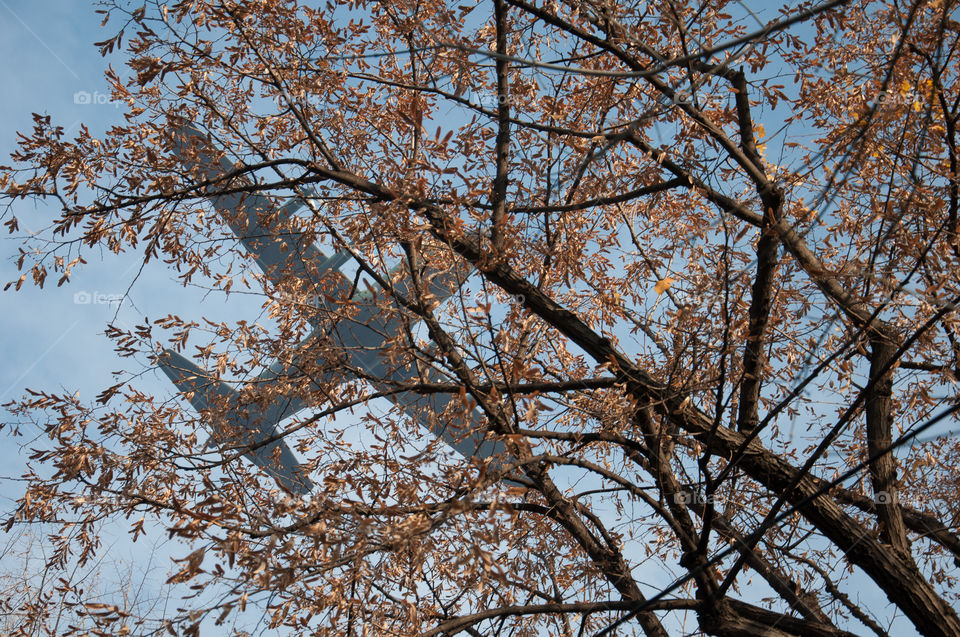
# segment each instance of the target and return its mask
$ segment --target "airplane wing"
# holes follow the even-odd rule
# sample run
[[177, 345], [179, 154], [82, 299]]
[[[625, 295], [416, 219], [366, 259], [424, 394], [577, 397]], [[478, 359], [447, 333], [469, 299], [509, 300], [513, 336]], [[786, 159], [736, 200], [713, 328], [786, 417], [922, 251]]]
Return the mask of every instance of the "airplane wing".
[[[257, 193], [230, 193], [210, 196], [210, 202], [270, 280], [276, 285], [286, 276], [296, 276], [318, 287], [324, 274], [331, 270], [334, 277], [332, 294], [346, 293], [350, 282], [336, 269], [343, 259], [339, 254], [327, 259], [311, 240], [292, 232], [269, 232], [266, 220], [274, 207], [269, 199]], [[239, 404], [237, 392], [224, 384], [201, 380], [210, 377], [178, 353], [167, 350], [160, 360], [160, 367], [181, 391], [191, 396], [190, 403], [199, 411], [205, 410], [212, 418], [215, 443], [222, 445], [254, 444], [275, 435], [277, 422], [305, 407], [297, 401], [279, 401], [266, 408]], [[185, 125], [174, 135], [175, 151], [189, 167], [197, 169], [201, 179], [211, 180], [234, 170], [233, 164], [225, 157], [215, 155], [205, 135], [193, 125]], [[281, 440], [251, 451], [247, 456], [285, 487], [296, 493], [305, 493], [313, 487], [310, 481], [297, 473], [298, 463], [290, 448]], [[277, 225], [282, 228], [302, 203], [299, 199], [291, 199], [275, 211]], [[274, 364], [255, 380], [266, 382], [293, 371]]]
[[[424, 413], [442, 414], [454, 397], [452, 393], [419, 394], [407, 391], [389, 395], [388, 399], [399, 407], [412, 419], [427, 427], [431, 433], [441, 439], [449, 446], [466, 458], [484, 459], [502, 454], [506, 449], [501, 441], [486, 439], [481, 423], [482, 415], [476, 408], [468, 414], [466, 420], [459, 425], [437, 420], [424, 420]], [[406, 372], [398, 371], [390, 378], [394, 381], [406, 383], [419, 380], [419, 375], [414, 369]], [[389, 382], [372, 382], [372, 386], [379, 391], [386, 391], [392, 388]], [[439, 382], [438, 376], [428, 372], [423, 381], [430, 382]], [[495, 468], [500, 463], [494, 462]]]
[[[414, 365], [407, 365], [408, 360], [401, 360], [394, 366], [381, 355], [384, 340], [403, 330], [404, 313], [399, 311], [387, 314], [369, 295], [358, 302], [360, 310], [353, 320], [341, 320], [332, 328], [336, 341], [349, 352], [354, 367], [364, 369], [376, 378], [382, 378], [385, 382], [370, 381], [376, 391], [387, 391], [392, 388], [388, 381], [407, 383], [420, 379], [421, 375]], [[402, 408], [404, 412], [465, 457], [485, 458], [504, 452], [504, 446], [500, 441], [485, 440], [480, 423], [482, 417], [479, 411], [474, 410], [460, 428], [441, 423], [424, 423], [423, 416], [425, 409], [441, 415], [454, 396], [449, 393], [419, 394], [411, 392], [389, 394], [388, 399]], [[442, 272], [425, 271], [422, 279], [427, 281], [427, 293], [440, 301], [446, 299], [452, 291], [458, 289], [472, 272], [472, 268], [462, 266]], [[411, 299], [413, 293], [411, 277], [404, 277], [392, 284], [395, 293]], [[424, 382], [440, 382], [439, 375], [428, 367], [422, 377]]]
[[[303, 205], [301, 200], [294, 197], [278, 208], [266, 197], [257, 192], [210, 195], [209, 200], [249, 253], [253, 255], [261, 269], [275, 285], [291, 274], [316, 285], [331, 263], [311, 239], [293, 231], [270, 231], [270, 227], [286, 228], [294, 212]], [[192, 125], [185, 125], [176, 133], [174, 151], [205, 180], [213, 180], [236, 169], [227, 157], [215, 155], [206, 135]], [[271, 217], [275, 218], [275, 224], [265, 223]]]
[[[326, 294], [336, 296], [350, 292], [351, 282], [338, 269], [352, 257], [347, 253], [338, 252], [327, 258], [313, 241], [296, 232], [270, 232], [264, 229], [264, 222], [275, 208], [269, 199], [257, 193], [233, 193], [211, 196], [209, 200], [243, 245], [254, 257], [258, 265], [275, 285], [282, 277], [293, 275], [317, 286], [326, 273], [334, 274], [335, 285]], [[188, 148], [196, 152], [196, 159], [191, 159], [187, 164], [199, 169], [200, 175], [209, 181], [234, 170], [235, 166], [225, 157], [215, 157], [206, 136], [193, 125], [184, 125], [176, 138], [175, 152], [186, 158]], [[465, 281], [473, 269], [462, 265], [440, 273], [430, 269], [422, 275], [424, 280], [429, 280], [428, 292], [442, 301]], [[285, 227], [295, 212], [304, 205], [300, 197], [292, 197], [275, 210], [276, 226]], [[393, 284], [398, 293], [406, 296], [411, 293], [409, 277]]]
[[[332, 289], [326, 286], [328, 296], [346, 298], [352, 283], [338, 270], [351, 256], [342, 252], [327, 258], [312, 241], [294, 232], [269, 232], [263, 229], [273, 204], [265, 197], [254, 192], [211, 195], [211, 203], [274, 285], [287, 276], [296, 276], [320, 289], [323, 276], [333, 276]], [[192, 392], [191, 404], [199, 410], [211, 410], [214, 397], [224, 404], [216, 408], [225, 420], [219, 428], [244, 431], [241, 439], [256, 442], [274, 435], [276, 423], [305, 406], [297, 402], [287, 402], [264, 409], [239, 405], [236, 392], [223, 384], [202, 383], [203, 372], [175, 352], [166, 352], [160, 366], [183, 392]], [[357, 316], [314, 327], [326, 331], [349, 353], [355, 365], [366, 369], [376, 376], [406, 383], [418, 376], [415, 370], [405, 371], [403, 361], [395, 372], [380, 355], [384, 340], [399, 332], [408, 316], [404, 311], [386, 313], [370, 294], [359, 294], [352, 299], [360, 307]], [[195, 154], [186, 162], [198, 171], [202, 178], [210, 180], [235, 169], [226, 157], [214, 155], [206, 136], [197, 128], [187, 124], [176, 137], [176, 151], [186, 159], [189, 147]], [[285, 486], [296, 492], [308, 491], [309, 480], [297, 476], [297, 462], [289, 448], [281, 440], [251, 452], [250, 458]], [[503, 450], [501, 443], [485, 440], [479, 433], [479, 412], [474, 412], [461, 432], [426, 425], [448, 444], [467, 457], [477, 456], [484, 458]], [[462, 285], [473, 269], [462, 264], [448, 271], [427, 270], [421, 274], [429, 294], [440, 302]], [[390, 397], [412, 418], [419, 420], [424, 407], [440, 414], [453, 397], [449, 394], [417, 395], [407, 392]], [[282, 228], [303, 202], [294, 197], [276, 210], [275, 220]], [[392, 285], [395, 293], [408, 297], [413, 293], [410, 277], [400, 277]], [[265, 370], [257, 380], [266, 383], [289, 371], [282, 368]], [[238, 442], [216, 432], [220, 444]], [[278, 447], [280, 464], [276, 465], [271, 461]], [[373, 383], [384, 390], [389, 383]], [[325, 295], [317, 294], [321, 304]]]
[[[371, 312], [366, 323], [344, 325], [344, 320], [336, 326], [338, 343], [348, 349], [353, 366], [369, 371], [370, 375], [384, 381], [369, 381], [378, 392], [392, 389], [391, 381], [398, 383], [425, 382], [442, 382], [439, 373], [428, 366], [422, 371], [406, 357], [393, 364], [382, 355], [384, 335], [392, 336], [402, 329], [403, 318], [397, 312], [386, 318], [382, 312], [378, 314]], [[466, 458], [476, 457], [482, 459], [501, 454], [505, 449], [502, 442], [485, 439], [481, 413], [475, 408], [458, 427], [451, 423], [424, 417], [425, 413], [442, 414], [456, 395], [446, 392], [424, 394], [408, 391], [387, 395], [389, 400], [400, 407], [409, 417], [418, 422]], [[437, 277], [434, 282], [436, 289], [430, 292], [441, 299], [449, 295], [448, 278], [452, 273], [445, 273], [447, 277]], [[397, 289], [401, 293], [406, 293], [406, 289]], [[395, 288], [405, 287], [405, 282]], [[364, 331], [359, 335], [356, 328]]]

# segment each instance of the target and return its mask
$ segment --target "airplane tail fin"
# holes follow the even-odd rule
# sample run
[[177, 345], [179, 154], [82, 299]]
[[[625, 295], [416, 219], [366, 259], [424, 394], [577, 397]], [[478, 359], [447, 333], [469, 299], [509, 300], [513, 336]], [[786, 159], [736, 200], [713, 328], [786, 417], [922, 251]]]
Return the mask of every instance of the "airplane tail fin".
[[303, 473], [293, 453], [282, 439], [265, 444], [257, 445], [276, 434], [276, 423], [300, 408], [300, 404], [275, 402], [264, 410], [254, 404], [242, 405], [237, 392], [225, 383], [212, 380], [209, 375], [183, 356], [168, 349], [159, 358], [160, 367], [181, 392], [185, 394], [194, 408], [208, 418], [213, 428], [213, 440], [216, 445], [229, 446], [258, 445], [244, 455], [272, 477], [283, 487], [296, 494], [305, 494], [313, 488], [313, 484]]

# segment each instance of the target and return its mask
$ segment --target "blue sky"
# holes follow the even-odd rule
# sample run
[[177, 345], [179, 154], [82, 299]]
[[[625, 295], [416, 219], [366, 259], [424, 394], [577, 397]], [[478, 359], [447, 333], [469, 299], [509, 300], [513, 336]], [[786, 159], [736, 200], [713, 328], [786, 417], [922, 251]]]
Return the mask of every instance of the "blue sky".
[[[132, 326], [146, 316], [154, 318], [195, 308], [203, 296], [200, 290], [184, 290], [164, 267], [147, 268], [120, 306], [115, 300], [123, 298], [141, 262], [138, 254], [102, 255], [92, 250], [72, 281], [59, 289], [53, 279], [42, 290], [30, 285], [0, 294], [0, 327], [3, 356], [0, 360], [0, 403], [19, 398], [27, 387], [53, 392], [77, 392], [86, 403], [112, 383], [114, 370], [146, 371], [136, 382], [138, 387], [159, 396], [173, 397], [173, 386], [158, 372], [146, 369], [144, 362], [120, 358], [103, 332], [108, 322]], [[0, 102], [0, 164], [10, 164], [9, 153], [15, 148], [17, 131], [30, 131], [33, 112], [49, 115], [72, 136], [82, 121], [97, 137], [112, 124], [122, 122], [122, 109], [109, 102], [109, 90], [103, 75], [108, 63], [122, 69], [122, 54], [103, 59], [93, 42], [104, 39], [113, 25], [101, 30], [94, 3], [65, 0], [26, 1], [0, 0], [0, 81], [4, 97]], [[168, 555], [185, 555], [185, 548], [157, 533], [131, 544], [126, 525], [110, 525], [103, 529], [104, 560], [98, 569], [105, 592], [112, 590], [112, 582], [145, 581], [144, 600], [152, 597], [171, 570]], [[23, 472], [30, 437], [14, 439], [4, 434], [0, 450], [0, 509], [5, 520], [22, 488], [15, 478]], [[251, 321], [258, 316], [260, 301], [233, 295], [229, 309], [221, 297], [204, 303], [204, 314], [225, 320], [248, 311]], [[41, 231], [51, 218], [51, 211], [27, 202], [17, 202], [14, 211], [24, 232]], [[0, 239], [0, 283], [19, 278], [14, 262], [21, 239], [4, 234]], [[8, 536], [0, 539], [6, 553], [0, 556], [0, 573], [19, 570], [21, 558], [10, 550]], [[29, 568], [39, 574], [42, 562], [36, 560]]]
[[[220, 294], [204, 298], [201, 289], [183, 289], [160, 263], [147, 268], [119, 306], [113, 300], [124, 296], [140, 264], [139, 254], [107, 255], [101, 261], [95, 251], [87, 254], [89, 264], [76, 270], [72, 283], [57, 289], [53, 278], [42, 291], [28, 284], [18, 292], [0, 292], [0, 341], [4, 355], [0, 360], [0, 403], [18, 398], [27, 387], [54, 392], [77, 392], [88, 402], [113, 381], [112, 371], [146, 371], [137, 381], [138, 388], [162, 396], [172, 396], [173, 388], [163, 376], [132, 360], [119, 358], [103, 332], [109, 320], [123, 326], [173, 313], [194, 317], [201, 313], [196, 309], [203, 299], [202, 314], [214, 320], [256, 319], [260, 313], [260, 298], [233, 294], [227, 303]], [[16, 132], [32, 128], [31, 112], [48, 114], [71, 135], [83, 121], [96, 136], [121, 118], [122, 109], [108, 102], [109, 91], [102, 73], [110, 62], [117, 70], [123, 67], [122, 53], [103, 58], [92, 43], [113, 34], [112, 26], [102, 29], [93, 3], [67, 0], [0, 0], [0, 82], [4, 97], [0, 103], [0, 163], [7, 164], [16, 142]], [[11, 479], [21, 473], [26, 453], [5, 436], [0, 447], [0, 512], [8, 513], [21, 486]], [[13, 261], [21, 239], [3, 234], [0, 238], [0, 285], [19, 277]], [[50, 211], [19, 201], [14, 210], [24, 232], [41, 231], [51, 217]], [[145, 566], [143, 544], [131, 547], [122, 528], [106, 531], [116, 542], [117, 554]], [[881, 605], [885, 601], [867, 584], [863, 589]], [[153, 563], [157, 578], [167, 571], [167, 565]], [[1, 572], [10, 566], [11, 556], [0, 556]], [[895, 634], [914, 634], [906, 625]], [[184, 552], [176, 547], [169, 547], [178, 555]], [[19, 439], [29, 447], [29, 439]]]
[[[115, 383], [114, 371], [143, 372], [135, 381], [137, 388], [159, 397], [174, 397], [174, 387], [162, 373], [147, 367], [145, 361], [120, 358], [103, 332], [110, 321], [124, 328], [172, 313], [191, 318], [206, 317], [216, 321], [257, 320], [262, 317], [262, 296], [238, 294], [206, 294], [202, 289], [181, 287], [170, 269], [154, 260], [127, 291], [142, 262], [138, 253], [115, 254], [93, 251], [86, 252], [88, 264], [75, 269], [71, 282], [58, 289], [53, 278], [41, 290], [27, 283], [18, 291], [0, 292], [0, 328], [4, 355], [0, 360], [0, 403], [18, 399], [27, 388], [59, 393], [76, 393], [88, 404], [106, 387]], [[37, 2], [0, 0], [0, 82], [6, 98], [0, 101], [0, 164], [10, 164], [9, 153], [16, 148], [17, 132], [32, 129], [32, 112], [51, 116], [70, 138], [83, 122], [96, 137], [122, 119], [122, 107], [109, 103], [109, 90], [103, 74], [109, 63], [123, 73], [123, 54], [102, 57], [93, 43], [113, 34], [111, 25], [101, 29], [94, 3], [60, 0]], [[105, 561], [99, 568], [104, 588], [127, 579], [148, 581], [144, 597], [149, 600], [174, 569], [167, 558], [185, 555], [189, 549], [167, 540], [162, 532], [150, 534], [131, 544], [125, 523], [103, 527]], [[14, 262], [24, 234], [44, 230], [57, 210], [18, 201], [13, 210], [23, 232], [0, 236], [0, 286], [20, 278]], [[0, 445], [0, 511], [4, 520], [22, 491], [20, 476], [32, 443], [30, 436], [15, 439], [2, 433], [4, 444]], [[0, 573], [22, 571], [21, 558], [6, 536], [0, 539]], [[27, 569], [38, 576], [42, 570], [42, 562], [35, 554]], [[221, 629], [206, 627], [203, 634], [226, 634], [228, 626]], [[389, 406], [381, 401], [370, 408], [380, 412]], [[259, 617], [255, 610], [246, 617], [255, 623]], [[109, 595], [100, 601], [115, 602]]]

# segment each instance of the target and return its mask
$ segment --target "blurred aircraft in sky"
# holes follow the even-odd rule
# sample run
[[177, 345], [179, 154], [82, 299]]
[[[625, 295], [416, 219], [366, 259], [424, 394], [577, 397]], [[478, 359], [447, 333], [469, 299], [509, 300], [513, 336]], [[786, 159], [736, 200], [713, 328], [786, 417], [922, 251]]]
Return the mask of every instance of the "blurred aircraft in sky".
[[[296, 232], [273, 231], [269, 228], [289, 228], [292, 215], [305, 204], [302, 197], [293, 197], [271, 214], [274, 206], [269, 199], [254, 191], [211, 195], [208, 199], [274, 286], [292, 276], [319, 293], [311, 296], [324, 319], [311, 318], [313, 330], [300, 347], [306, 353], [315, 339], [332, 339], [348, 357], [348, 367], [369, 372], [368, 382], [378, 391], [389, 391], [394, 383], [441, 382], [438, 372], [411, 359], [392, 364], [382, 355], [383, 343], [418, 320], [395, 304], [396, 311], [385, 311], [381, 294], [405, 296], [412, 292], [410, 277], [401, 277], [391, 283], [394, 291], [356, 292], [357, 285], [338, 270], [352, 258], [345, 252], [326, 257], [313, 241]], [[226, 382], [218, 381], [183, 356], [167, 349], [159, 359], [160, 367], [199, 412], [203, 413], [214, 431], [210, 441], [223, 450], [237, 449], [285, 488], [296, 494], [308, 493], [314, 486], [278, 430], [278, 424], [285, 418], [313, 405], [286, 397], [266, 404], [242, 401], [240, 393]], [[391, 394], [387, 397], [465, 457], [485, 458], [503, 451], [503, 443], [484, 439], [479, 423], [480, 415], [475, 409], [457, 431], [433, 418], [431, 423], [423, 422], [423, 412], [442, 413], [455, 394], [447, 392], [422, 394], [405, 391]], [[233, 163], [214, 150], [206, 135], [190, 125], [180, 128], [175, 149], [186, 165], [204, 180], [214, 180], [235, 170]], [[427, 270], [421, 275], [429, 294], [441, 301], [462, 285], [471, 272], [465, 265], [457, 269], [441, 272]], [[274, 363], [251, 382], [260, 386], [303, 375], [295, 358], [290, 364]], [[312, 371], [304, 380], [320, 387], [329, 382], [352, 380], [327, 361], [318, 361], [321, 372]], [[328, 318], [336, 313], [337, 300], [349, 300], [357, 313], [341, 320]]]

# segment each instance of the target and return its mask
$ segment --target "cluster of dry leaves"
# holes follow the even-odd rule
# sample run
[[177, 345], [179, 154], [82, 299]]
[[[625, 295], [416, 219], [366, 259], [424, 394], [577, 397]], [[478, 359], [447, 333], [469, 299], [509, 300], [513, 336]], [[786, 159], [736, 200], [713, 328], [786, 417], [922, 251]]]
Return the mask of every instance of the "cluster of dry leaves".
[[[311, 407], [283, 423], [284, 434], [316, 486], [306, 497], [292, 497], [244, 457], [250, 445], [205, 446], [211, 415], [139, 390], [135, 379], [106, 389], [97, 405], [38, 390], [10, 406], [19, 433], [43, 431], [11, 526], [45, 520], [58, 526], [47, 578], [14, 607], [22, 634], [62, 631], [192, 633], [242, 614], [249, 600], [290, 633], [324, 635], [559, 634], [886, 635], [895, 616], [925, 635], [958, 635], [960, 446], [949, 431], [958, 408], [960, 257], [958, 2], [947, 0], [803, 2], [756, 16], [749, 3], [496, 0], [458, 5], [432, 0], [308, 2], [183, 1], [109, 6], [104, 53], [122, 57], [129, 73], [107, 73], [127, 120], [98, 139], [85, 130], [69, 139], [51, 118], [38, 115], [0, 179], [11, 233], [23, 199], [45, 202], [60, 212], [41, 245], [25, 240], [19, 282], [78, 279], [91, 251], [137, 251], [150, 268], [168, 268], [183, 283], [262, 293], [269, 322], [213, 323], [201, 315], [156, 317], [132, 330], [108, 329], [135, 372], [154, 364], [163, 348], [176, 348], [217, 380], [233, 381], [249, 406], [296, 399]], [[237, 194], [306, 202], [295, 218], [263, 214], [264, 233], [290, 233], [349, 254], [352, 268], [387, 291], [364, 298], [404, 327], [384, 336], [384, 357], [423, 370], [420, 382], [397, 383], [357, 367], [335, 338], [305, 338], [313, 325], [347, 324], [358, 316], [355, 302], [301, 276], [266, 278], [230, 233], [210, 199]], [[130, 525], [134, 538], [159, 527], [191, 546], [168, 582], [186, 598], [151, 617], [119, 605], [78, 604], [69, 573], [96, 554], [101, 520]], [[185, 121], [205, 132], [236, 168], [205, 179], [174, 148]], [[474, 409], [476, 434], [503, 444], [496, 458], [460, 458], [422, 428], [459, 427]], [[368, 400], [397, 391], [454, 394], [443, 413], [376, 415]], [[430, 272], [472, 268], [470, 295], [452, 288], [445, 303], [425, 291]], [[270, 383], [242, 382], [278, 360], [288, 371]], [[859, 591], [886, 595], [889, 605], [861, 605]], [[219, 590], [214, 602], [189, 599], [196, 590]]]

